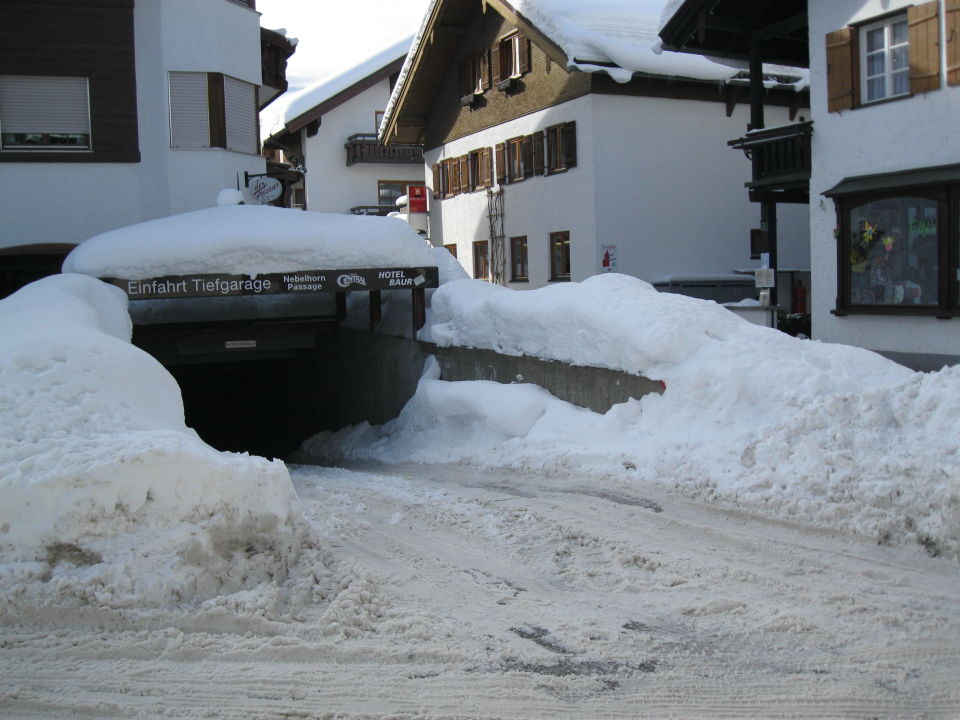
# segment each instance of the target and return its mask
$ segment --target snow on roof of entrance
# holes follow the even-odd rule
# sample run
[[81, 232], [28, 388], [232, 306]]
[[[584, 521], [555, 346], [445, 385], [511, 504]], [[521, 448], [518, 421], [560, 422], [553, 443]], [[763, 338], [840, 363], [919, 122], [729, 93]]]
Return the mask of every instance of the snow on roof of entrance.
[[308, 212], [268, 206], [238, 205], [206, 209], [159, 219], [110, 231], [90, 238], [76, 247], [65, 260], [62, 270], [100, 277], [134, 279], [190, 273], [224, 273], [249, 275], [310, 269], [437, 266], [436, 256], [417, 233], [404, 221], [393, 218]]
[[296, 92], [286, 94], [273, 103], [267, 111], [261, 113], [261, 127], [263, 137], [270, 137], [280, 132], [296, 118], [364, 80], [391, 63], [405, 57], [414, 37], [407, 35], [391, 45], [380, 50], [358, 64], [337, 73], [326, 75], [311, 85]]

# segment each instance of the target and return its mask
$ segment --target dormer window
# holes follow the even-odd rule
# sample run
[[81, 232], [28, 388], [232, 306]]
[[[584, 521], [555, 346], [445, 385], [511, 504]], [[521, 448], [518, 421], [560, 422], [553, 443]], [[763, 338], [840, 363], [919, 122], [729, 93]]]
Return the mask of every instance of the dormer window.
[[530, 40], [518, 32], [514, 31], [500, 39], [493, 55], [494, 65], [494, 81], [500, 91], [512, 90], [516, 88], [516, 80], [530, 71]]
[[861, 64], [862, 74], [861, 83], [863, 103], [874, 102], [910, 93], [909, 35], [907, 16], [902, 14], [860, 28], [860, 46], [862, 50]]

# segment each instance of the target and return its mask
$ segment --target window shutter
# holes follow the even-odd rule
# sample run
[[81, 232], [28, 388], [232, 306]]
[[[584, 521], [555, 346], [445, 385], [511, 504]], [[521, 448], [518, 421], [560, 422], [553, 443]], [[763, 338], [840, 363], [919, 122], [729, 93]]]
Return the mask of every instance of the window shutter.
[[490, 53], [489, 48], [484, 48], [480, 53], [479, 61], [480, 63], [481, 86], [484, 91], [489, 89], [491, 84]]
[[949, 86], [960, 85], [960, 0], [946, 0], [946, 13], [947, 61], [947, 80]]
[[258, 150], [258, 116], [255, 85], [228, 76], [224, 76], [224, 104], [226, 139], [226, 148], [235, 151], [256, 154]]
[[459, 163], [457, 158], [445, 160], [445, 164], [447, 168], [447, 195], [452, 197], [460, 193], [459, 169]]
[[9, 75], [0, 77], [0, 127], [6, 133], [49, 133], [90, 134], [88, 91], [87, 77], [45, 76], [22, 76]]
[[488, 147], [481, 150], [481, 174], [483, 187], [491, 188], [493, 184], [493, 149]]
[[564, 165], [567, 169], [577, 166], [577, 153], [576, 122], [572, 121], [565, 124], [563, 131], [563, 141]]
[[498, 185], [504, 185], [506, 182], [505, 143], [499, 143], [495, 145], [495, 151], [496, 177]]
[[533, 138], [531, 135], [523, 136], [522, 143], [522, 177], [525, 178], [533, 176]]
[[491, 58], [493, 81], [494, 84], [498, 84], [502, 79], [502, 72], [501, 68], [502, 64], [502, 43], [497, 43], [491, 51]]
[[519, 73], [522, 74], [530, 72], [531, 66], [531, 47], [529, 38], [522, 35], [520, 35], [518, 39], [519, 45]]
[[925, 93], [940, 88], [940, 43], [939, 0], [934, 0], [908, 8], [910, 68], [910, 82], [911, 94]]
[[460, 96], [464, 97], [472, 92], [471, 83], [471, 74], [472, 69], [471, 64], [471, 59], [468, 57], [461, 62], [460, 67]]
[[440, 165], [438, 164], [432, 164], [433, 184], [433, 199], [438, 199], [442, 196]]
[[826, 34], [828, 112], [835, 112], [852, 108], [857, 104], [854, 68], [856, 28], [848, 27]]
[[464, 155], [459, 158], [459, 162], [461, 183], [461, 192], [465, 193], [473, 190], [474, 182], [470, 175], [470, 170], [469, 155]]
[[170, 123], [171, 148], [199, 148], [210, 147], [209, 105], [208, 98], [208, 81], [206, 73], [188, 72], [169, 72]]
[[544, 131], [538, 131], [532, 134], [532, 151], [533, 175], [544, 175]]

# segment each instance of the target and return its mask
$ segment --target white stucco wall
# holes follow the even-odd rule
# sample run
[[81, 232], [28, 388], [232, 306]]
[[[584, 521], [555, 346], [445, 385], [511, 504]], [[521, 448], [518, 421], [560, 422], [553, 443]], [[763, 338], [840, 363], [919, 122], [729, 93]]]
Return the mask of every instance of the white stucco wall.
[[[595, 188], [598, 232], [603, 244], [617, 243], [621, 271], [652, 282], [666, 275], [691, 274], [728, 274], [737, 269], [758, 267], [758, 262], [750, 259], [750, 229], [760, 226], [760, 205], [750, 202], [744, 183], [750, 179], [751, 165], [741, 152], [729, 149], [727, 142], [745, 134], [750, 111], [746, 104], [738, 105], [732, 117], [727, 117], [724, 103], [598, 95], [594, 97], [593, 130], [597, 169]], [[778, 205], [779, 268], [809, 268], [809, 232], [806, 205]], [[787, 109], [768, 106], [765, 110], [767, 128], [790, 123]]]
[[217, 149], [171, 150], [169, 140], [167, 74], [170, 70], [221, 72], [258, 85], [260, 80], [259, 14], [229, 0], [137, 0], [134, 17], [139, 143], [142, 160], [138, 163], [0, 163], [0, 247], [49, 243], [77, 243], [97, 233], [154, 218], [214, 205], [220, 188], [235, 187], [244, 170], [255, 173], [264, 172], [266, 163], [261, 156]]
[[375, 112], [384, 110], [390, 95], [389, 79], [385, 79], [323, 115], [316, 135], [309, 137], [302, 131], [307, 173], [304, 179], [308, 211], [347, 213], [351, 207], [378, 204], [378, 180], [413, 181], [420, 185], [424, 182], [423, 167], [418, 164], [396, 163], [385, 164], [373, 163], [360, 163], [347, 167], [345, 144], [350, 136], [360, 133], [376, 133]]
[[[559, 174], [533, 177], [504, 186], [504, 233], [507, 245], [505, 275], [510, 280], [509, 238], [526, 235], [528, 243], [528, 282], [507, 284], [520, 290], [548, 285], [550, 274], [549, 238], [550, 232], [569, 231], [571, 244], [571, 280], [581, 280], [596, 272], [595, 254], [597, 238], [593, 188], [595, 170], [593, 137], [589, 130], [591, 118], [591, 99], [587, 96], [484, 130], [425, 153], [425, 164], [432, 184], [432, 164], [485, 147], [492, 147], [510, 138], [531, 133], [558, 124], [573, 121], [577, 122], [577, 166]], [[441, 200], [430, 199], [430, 224], [431, 240], [434, 245], [457, 244], [458, 260], [473, 275], [473, 242], [489, 239], [488, 199], [484, 190]]]
[[813, 335], [821, 340], [851, 344], [881, 351], [960, 356], [960, 321], [915, 316], [905, 317], [853, 315], [838, 317], [831, 314], [837, 298], [837, 242], [833, 235], [837, 220], [834, 202], [821, 194], [847, 177], [960, 163], [960, 119], [960, 87], [947, 87], [944, 73], [940, 89], [919, 96], [832, 114], [827, 111], [825, 34], [848, 25], [863, 22], [913, 4], [907, 0], [814, 0], [810, 4], [811, 103], [814, 122], [810, 217], [812, 265], [814, 276]]
[[[602, 245], [617, 245], [617, 271], [651, 281], [675, 274], [729, 274], [736, 268], [757, 267], [750, 259], [749, 229], [759, 226], [759, 205], [750, 203], [744, 184], [750, 177], [750, 162], [725, 144], [746, 131], [747, 110], [740, 106], [732, 119], [725, 116], [725, 104], [687, 101], [591, 95], [486, 130], [425, 153], [426, 168], [438, 161], [564, 122], [577, 121], [578, 166], [562, 174], [530, 178], [505, 187], [505, 234], [508, 244], [506, 277], [510, 277], [509, 237], [525, 234], [528, 239], [529, 283], [507, 283], [516, 288], [535, 288], [549, 283], [549, 232], [570, 230], [572, 279], [577, 281], [601, 271]], [[431, 202], [431, 239], [434, 244], [457, 244], [460, 262], [473, 273], [472, 242], [489, 238], [486, 194], [477, 192]], [[809, 235], [807, 206], [780, 205], [780, 267], [809, 268]], [[789, 122], [786, 109], [767, 108], [768, 126]]]

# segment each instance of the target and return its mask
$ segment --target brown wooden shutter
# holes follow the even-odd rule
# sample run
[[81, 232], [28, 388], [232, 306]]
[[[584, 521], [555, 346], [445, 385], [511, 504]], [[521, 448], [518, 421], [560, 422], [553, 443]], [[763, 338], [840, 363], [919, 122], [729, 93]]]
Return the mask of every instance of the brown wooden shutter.
[[433, 182], [433, 198], [438, 199], [442, 196], [441, 179], [440, 164], [432, 164]]
[[857, 105], [855, 70], [856, 44], [855, 39], [857, 35], [856, 28], [848, 27], [826, 34], [828, 112], [834, 112], [850, 109]]
[[538, 131], [532, 134], [533, 153], [532, 158], [534, 175], [540, 175], [544, 174], [544, 131]]
[[522, 142], [522, 159], [523, 163], [522, 172], [522, 177], [525, 178], [533, 176], [533, 135], [528, 135], [523, 137]]
[[470, 57], [461, 62], [460, 67], [460, 96], [462, 97], [472, 92], [471, 83], [472, 68], [471, 66]]
[[947, 66], [947, 83], [952, 86], [960, 84], [960, 0], [946, 0], [945, 32], [947, 40], [946, 62]]
[[461, 190], [461, 186], [459, 168], [459, 162], [458, 158], [452, 158], [447, 161], [449, 170], [449, 193], [453, 195], [458, 195]]
[[568, 168], [577, 166], [577, 153], [576, 122], [572, 121], [565, 124], [563, 131], [563, 140], [564, 166]]
[[519, 70], [520, 74], [524, 74], [530, 72], [531, 68], [531, 47], [529, 38], [519, 34], [518, 43], [519, 41], [519, 61], [520, 65]]
[[464, 155], [459, 158], [459, 162], [461, 183], [461, 192], [465, 193], [473, 190], [474, 183], [470, 176], [470, 170], [469, 155]]
[[497, 183], [501, 185], [506, 184], [506, 168], [505, 147], [505, 143], [499, 143], [495, 145], [495, 153], [496, 175]]
[[941, 85], [940, 74], [940, 42], [939, 0], [933, 0], [920, 5], [908, 7], [910, 70], [910, 86], [911, 94], [923, 93], [939, 89]]
[[493, 184], [493, 149], [488, 147], [481, 150], [481, 175], [483, 187], [491, 188]]
[[501, 68], [502, 64], [501, 54], [501, 43], [498, 42], [491, 51], [491, 60], [493, 80], [494, 85], [502, 81], [502, 72]]
[[479, 60], [480, 64], [481, 82], [481, 86], [484, 91], [489, 89], [491, 84], [490, 51], [487, 47], [486, 49], [481, 50]]

